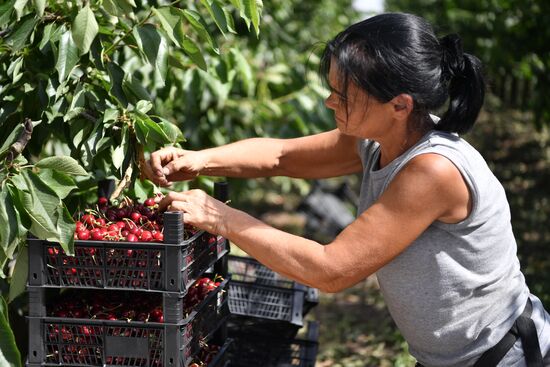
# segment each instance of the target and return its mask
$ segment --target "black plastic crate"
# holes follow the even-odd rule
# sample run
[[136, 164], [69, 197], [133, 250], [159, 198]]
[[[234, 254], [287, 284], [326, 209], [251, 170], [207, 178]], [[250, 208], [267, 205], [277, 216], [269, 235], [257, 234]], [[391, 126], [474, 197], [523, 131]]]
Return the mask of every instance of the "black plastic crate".
[[[45, 287], [29, 287], [29, 366], [102, 366], [185, 367], [203, 344], [221, 327], [226, 324], [229, 313], [227, 298], [228, 278], [216, 290], [211, 292], [198, 307], [183, 319], [183, 294], [178, 295], [180, 302], [167, 302], [177, 296], [167, 293], [163, 294], [165, 323], [116, 320], [79, 319], [46, 316]], [[176, 314], [180, 314], [180, 322], [174, 323], [169, 320], [177, 319]]]
[[224, 241], [204, 231], [197, 232], [190, 238], [184, 239], [184, 225], [181, 212], [165, 212], [164, 217], [164, 243], [146, 242], [75, 241], [75, 257], [64, 254], [59, 244], [32, 238], [28, 238], [29, 252], [29, 285], [34, 286], [142, 290], [184, 293], [200, 276], [220, 258], [228, 252]]
[[303, 311], [304, 315], [315, 306], [319, 303], [319, 293], [318, 289], [306, 286], [291, 280], [281, 275], [266, 267], [253, 258], [248, 257], [228, 256], [228, 270], [232, 275], [232, 280], [239, 281], [245, 283], [251, 283], [288, 289], [296, 289], [305, 291], [305, 297], [303, 307]]
[[294, 337], [299, 329], [303, 326], [303, 315], [304, 291], [296, 289], [287, 289], [250, 283], [245, 283], [231, 280], [229, 284], [229, 307], [231, 315], [227, 326], [230, 333], [235, 330], [245, 333], [266, 333], [288, 338]]
[[314, 367], [318, 350], [318, 345], [319, 327], [317, 322], [308, 322], [306, 333], [304, 337], [292, 339], [284, 338], [271, 338], [264, 335], [250, 334], [231, 334], [233, 342], [229, 352], [230, 366], [237, 367], [254, 367], [258, 366], [269, 367], [288, 367], [292, 366], [309, 367]]

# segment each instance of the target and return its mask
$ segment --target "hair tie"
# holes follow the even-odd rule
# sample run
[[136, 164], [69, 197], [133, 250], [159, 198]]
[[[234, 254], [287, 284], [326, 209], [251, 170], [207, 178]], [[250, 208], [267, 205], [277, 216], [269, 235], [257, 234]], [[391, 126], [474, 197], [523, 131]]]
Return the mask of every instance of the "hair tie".
[[461, 38], [456, 34], [450, 34], [445, 36], [439, 40], [442, 50], [442, 58], [441, 63], [442, 75], [447, 81], [454, 77], [462, 74], [464, 70], [464, 56]]

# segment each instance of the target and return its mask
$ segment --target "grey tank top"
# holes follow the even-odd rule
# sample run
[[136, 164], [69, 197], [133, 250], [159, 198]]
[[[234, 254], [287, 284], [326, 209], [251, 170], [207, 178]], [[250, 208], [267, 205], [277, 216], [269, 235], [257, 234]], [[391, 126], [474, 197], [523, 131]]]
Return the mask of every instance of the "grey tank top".
[[522, 312], [530, 293], [520, 269], [515, 239], [511, 227], [509, 207], [503, 187], [493, 174], [480, 154], [464, 140], [453, 134], [430, 131], [419, 142], [382, 169], [378, 169], [380, 149], [377, 142], [366, 140], [358, 141], [358, 147], [364, 168], [360, 198], [359, 213], [365, 211], [378, 199], [401, 169], [413, 158], [421, 154], [432, 153], [440, 154], [448, 159], [458, 168], [469, 188], [473, 200], [471, 213], [464, 221], [454, 224], [435, 222], [403, 252], [376, 273], [382, 293], [392, 317], [409, 345], [409, 352], [425, 366], [455, 367], [472, 365], [486, 349], [496, 344], [508, 331], [516, 319]]

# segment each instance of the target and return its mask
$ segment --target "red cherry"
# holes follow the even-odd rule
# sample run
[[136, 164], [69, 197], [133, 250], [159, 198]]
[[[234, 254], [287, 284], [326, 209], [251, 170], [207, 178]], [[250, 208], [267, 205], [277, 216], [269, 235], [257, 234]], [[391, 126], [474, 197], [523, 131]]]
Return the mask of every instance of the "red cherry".
[[146, 242], [150, 241], [154, 238], [153, 237], [150, 231], [145, 230], [145, 231], [142, 232], [140, 236], [140, 240]]
[[98, 218], [96, 221], [95, 225], [99, 227], [104, 227], [106, 224], [106, 220], [103, 218]]
[[86, 229], [77, 232], [78, 239], [83, 240], [88, 240], [90, 237], [90, 231]]
[[76, 221], [76, 231], [83, 230], [81, 229], [86, 229], [85, 225], [81, 222], [80, 221]]
[[126, 227], [126, 223], [123, 221], [118, 221], [117, 223], [116, 221], [116, 226], [120, 228], [121, 229], [125, 228]]
[[104, 206], [108, 204], [108, 199], [105, 197], [99, 197], [98, 200], [98, 205], [100, 206]]
[[92, 226], [95, 224], [96, 220], [95, 216], [91, 214], [86, 214], [82, 216], [82, 222], [90, 226]]
[[102, 234], [99, 228], [94, 228], [91, 232], [90, 231], [92, 240], [103, 240], [104, 236], [103, 232]]
[[115, 224], [112, 224], [108, 226], [107, 229], [108, 232], [114, 232], [118, 233], [120, 229], [120, 227], [119, 226]]
[[155, 204], [155, 199], [153, 198], [149, 198], [144, 201], [144, 205], [148, 207], [153, 207]]
[[140, 223], [139, 222], [142, 216], [139, 212], [138, 212], [135, 211], [130, 214], [130, 219], [136, 223]]
[[127, 235], [126, 240], [130, 242], [137, 242], [138, 240], [137, 236], [134, 234], [131, 233]]
[[159, 232], [156, 232], [153, 236], [155, 240], [159, 242], [163, 242], [164, 240], [164, 238], [163, 233]]

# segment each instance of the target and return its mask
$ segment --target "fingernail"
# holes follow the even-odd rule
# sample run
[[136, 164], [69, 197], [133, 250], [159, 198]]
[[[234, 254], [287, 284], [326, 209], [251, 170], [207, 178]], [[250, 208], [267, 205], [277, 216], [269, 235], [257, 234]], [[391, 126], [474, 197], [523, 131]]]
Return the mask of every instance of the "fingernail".
[[162, 170], [159, 169], [157, 170], [156, 171], [157, 176], [162, 176], [164, 175]]
[[163, 168], [163, 171], [164, 175], [169, 175], [170, 172], [168, 168]]

